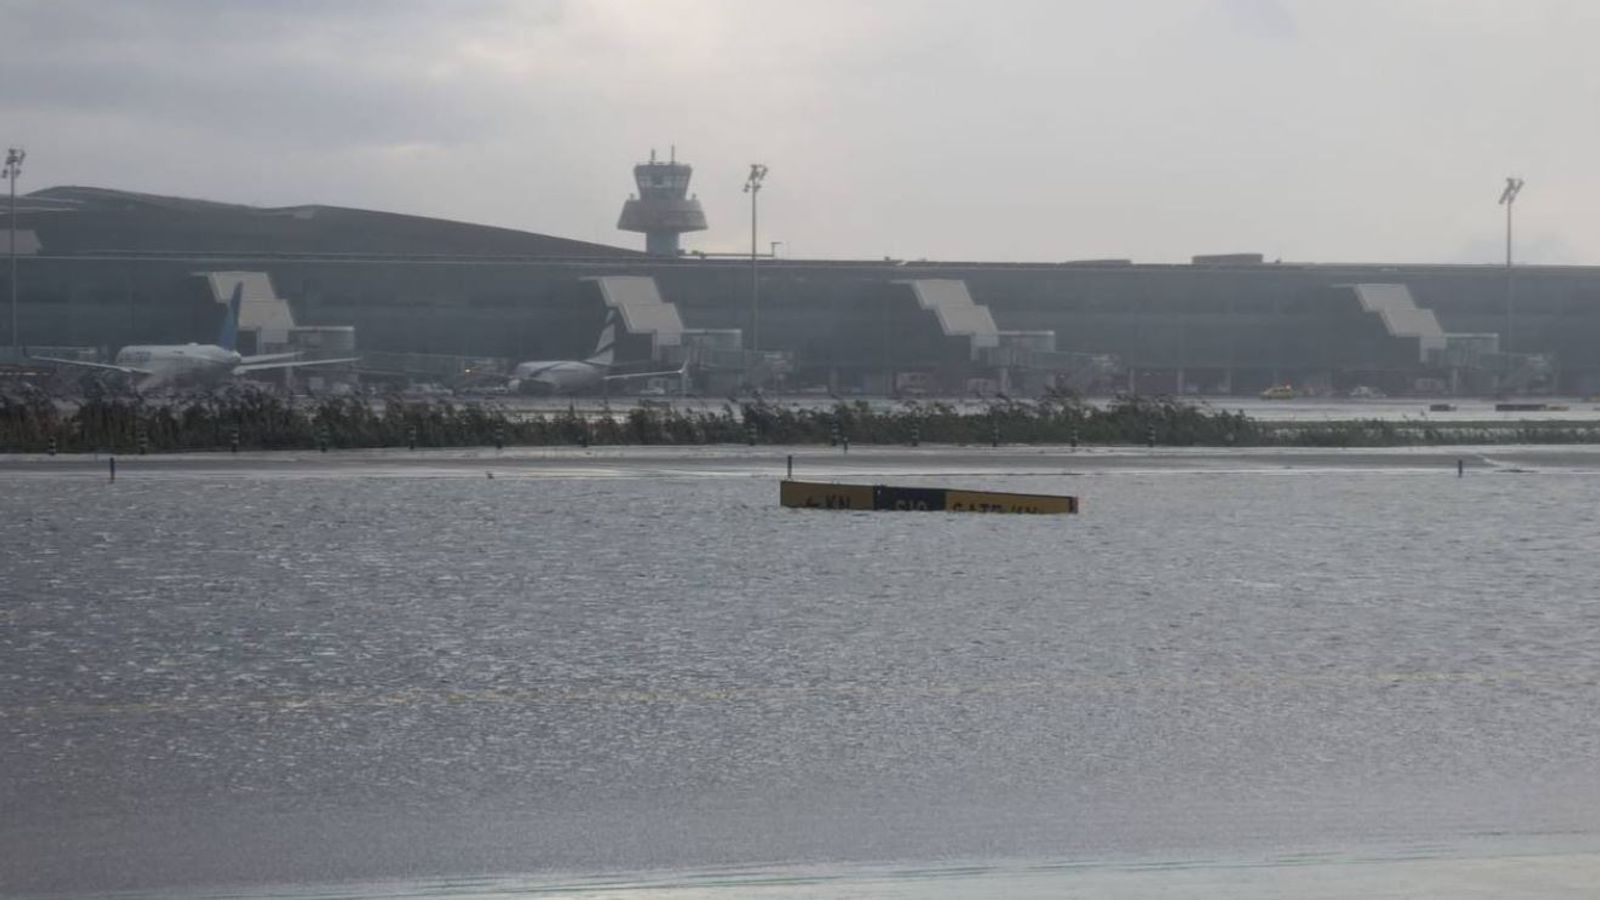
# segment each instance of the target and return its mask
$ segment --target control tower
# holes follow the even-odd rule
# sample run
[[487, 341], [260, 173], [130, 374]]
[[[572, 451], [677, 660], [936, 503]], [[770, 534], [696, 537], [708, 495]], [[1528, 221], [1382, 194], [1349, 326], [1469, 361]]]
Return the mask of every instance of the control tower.
[[675, 147], [668, 162], [659, 162], [653, 149], [649, 161], [634, 166], [634, 175], [639, 192], [624, 203], [617, 227], [621, 230], [643, 232], [646, 236], [646, 251], [652, 255], [675, 256], [679, 254], [679, 235], [685, 232], [705, 230], [708, 224], [698, 199], [686, 194], [693, 169], [689, 164], [675, 162]]

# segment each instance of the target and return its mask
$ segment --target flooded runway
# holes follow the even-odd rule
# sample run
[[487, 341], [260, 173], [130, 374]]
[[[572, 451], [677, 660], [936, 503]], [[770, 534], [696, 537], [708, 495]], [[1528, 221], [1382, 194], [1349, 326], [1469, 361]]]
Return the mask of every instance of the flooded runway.
[[0, 460], [0, 860], [0, 891], [19, 894], [113, 891], [366, 896], [675, 896], [958, 896], [976, 893], [1270, 896], [1305, 873], [1365, 896], [1394, 883], [1443, 896], [1479, 877], [1556, 893], [1595, 881], [1600, 816], [1600, 567], [1592, 561], [1600, 455], [1580, 448], [1413, 451], [1222, 451], [910, 450], [798, 454], [804, 475], [1080, 495], [1085, 513], [1069, 518], [818, 512], [777, 508], [783, 450], [309, 454], [128, 459], [113, 485], [96, 460]]

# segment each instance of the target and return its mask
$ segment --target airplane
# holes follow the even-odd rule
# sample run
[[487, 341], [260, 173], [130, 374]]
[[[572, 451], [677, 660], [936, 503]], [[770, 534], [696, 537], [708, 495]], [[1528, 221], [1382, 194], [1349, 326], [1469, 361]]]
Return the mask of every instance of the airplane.
[[687, 362], [677, 370], [668, 371], [613, 373], [619, 314], [614, 307], [609, 312], [595, 349], [586, 360], [529, 361], [516, 364], [506, 387], [513, 392], [559, 394], [577, 393], [602, 388], [610, 382], [639, 378], [677, 376], [681, 379], [687, 377]]
[[359, 358], [300, 360], [297, 352], [244, 356], [236, 351], [239, 312], [242, 302], [242, 284], [235, 284], [216, 344], [133, 345], [122, 347], [111, 364], [49, 357], [29, 357], [44, 362], [117, 372], [137, 379], [136, 388], [148, 389], [178, 382], [218, 383], [250, 372], [308, 366], [322, 366], [357, 362]]

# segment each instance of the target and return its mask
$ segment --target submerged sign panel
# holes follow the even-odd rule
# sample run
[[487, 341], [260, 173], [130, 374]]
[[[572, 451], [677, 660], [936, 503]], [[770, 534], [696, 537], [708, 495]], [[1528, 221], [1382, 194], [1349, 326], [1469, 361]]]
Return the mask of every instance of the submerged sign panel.
[[836, 484], [785, 480], [780, 483], [780, 502], [782, 506], [797, 508], [864, 510], [931, 511], [1037, 514], [1073, 514], [1078, 512], [1078, 500], [1075, 496], [1023, 494], [1004, 492], [955, 490], [940, 488], [903, 487]]
[[868, 510], [874, 509], [874, 487], [867, 486], [798, 482], [785, 480], [780, 485], [780, 503], [786, 507]]

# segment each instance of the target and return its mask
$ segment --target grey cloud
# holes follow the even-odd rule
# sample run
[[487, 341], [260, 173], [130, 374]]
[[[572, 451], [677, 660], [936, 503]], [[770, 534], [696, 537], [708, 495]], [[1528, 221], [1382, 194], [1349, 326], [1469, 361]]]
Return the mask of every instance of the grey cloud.
[[178, 0], [106, 2], [10, 3], [0, 38], [0, 141], [30, 142], [29, 184], [93, 183], [230, 200], [368, 205], [628, 243], [612, 226], [635, 159], [675, 141], [690, 161], [713, 224], [692, 245], [731, 250], [747, 243], [743, 171], [756, 159], [774, 167], [763, 197], [765, 233], [805, 254], [1033, 259], [1109, 256], [1172, 260], [1213, 249], [1258, 249], [1288, 258], [1447, 259], [1493, 246], [1499, 225], [1492, 195], [1501, 177], [1516, 170], [1538, 188], [1519, 209], [1530, 253], [1573, 262], [1600, 251], [1600, 229], [1587, 213], [1600, 178], [1585, 161], [1600, 153], [1600, 126], [1579, 115], [1600, 93], [1589, 50], [1600, 33], [1600, 9], [1580, 2], [1458, 6], [1429, 0], [1210, 0], [957, 2], [806, 0], [585, 0], [581, 3]]
[[237, 60], [207, 68], [205, 78], [196, 78], [193, 70], [170, 64], [150, 64], [131, 69], [123, 62], [82, 62], [68, 70], [41, 61], [16, 61], [4, 67], [6, 78], [25, 86], [7, 104], [37, 111], [73, 112], [88, 117], [130, 116], [156, 124], [179, 125], [211, 132], [234, 141], [245, 140], [273, 145], [312, 145], [326, 147], [414, 141], [445, 144], [494, 136], [503, 120], [486, 107], [459, 103], [451, 87], [418, 80], [385, 79], [355, 71], [310, 66], [289, 67], [256, 60]]
[[[14, 19], [17, 29], [0, 64], [0, 79], [13, 86], [2, 102], [16, 108], [97, 116], [132, 116], [271, 145], [341, 146], [415, 142], [447, 144], [498, 137], [506, 117], [493, 111], [505, 86], [427, 74], [427, 65], [462, 35], [489, 25], [506, 6], [489, 2], [434, 3], [398, 2], [321, 3], [298, 0], [267, 2], [43, 3], [26, 5]], [[560, 6], [549, 4], [551, 24], [558, 23]]]
[[1296, 37], [1298, 33], [1297, 21], [1282, 0], [1215, 0], [1223, 14], [1231, 20], [1245, 33], [1267, 38], [1288, 39]]
[[301, 0], [115, 0], [14, 0], [6, 6], [6, 22], [18, 48], [34, 47], [58, 51], [102, 43], [181, 46], [201, 52], [214, 43], [273, 43], [288, 36], [357, 26], [369, 34], [417, 35], [417, 27], [439, 27], [472, 20], [491, 22], [513, 8], [539, 11], [551, 22], [559, 21], [563, 7], [561, 0], [529, 0], [525, 4], [501, 0]]

